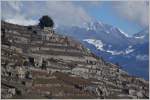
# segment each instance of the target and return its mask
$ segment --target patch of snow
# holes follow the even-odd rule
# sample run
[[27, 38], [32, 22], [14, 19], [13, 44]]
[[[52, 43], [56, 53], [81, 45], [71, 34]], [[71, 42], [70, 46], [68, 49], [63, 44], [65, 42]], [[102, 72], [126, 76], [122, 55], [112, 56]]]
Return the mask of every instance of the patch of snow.
[[112, 27], [111, 26], [110, 31], [115, 32], [120, 32], [122, 34], [126, 37], [131, 37], [129, 35], [120, 29], [116, 27]]
[[106, 50], [102, 47], [104, 47], [104, 45], [101, 40], [91, 39], [86, 39], [82, 40], [84, 41], [95, 46], [98, 50], [104, 51], [108, 53], [111, 53], [113, 55], [126, 55], [134, 51], [134, 48], [133, 50], [131, 45], [129, 46], [127, 46], [129, 47], [124, 50], [120, 51], [114, 50], [110, 50], [110, 49], [112, 46], [113, 45], [108, 45], [109, 50], [108, 48], [108, 50]]
[[88, 27], [85, 29], [88, 31], [91, 29]]
[[134, 51], [134, 49], [126, 49], [125, 54], [128, 54]]
[[105, 52], [111, 53], [113, 55], [122, 55], [120, 54], [125, 55], [126, 55], [134, 51], [134, 48], [133, 50], [131, 45], [129, 46], [128, 47], [128, 48], [123, 51], [116, 51], [108, 50]]
[[111, 50], [106, 50], [106, 52], [111, 53], [113, 55], [122, 55], [120, 54], [125, 55], [126, 55], [134, 51], [134, 49], [127, 49], [124, 51], [117, 51], [113, 50], [115, 51]]
[[131, 45], [129, 46], [128, 47], [125, 51], [125, 54], [128, 54], [134, 51], [134, 48], [133, 50]]
[[129, 37], [129, 35], [120, 29], [118, 27], [118, 29], [121, 33], [127, 37]]
[[93, 22], [86, 22], [88, 23], [83, 23], [83, 28], [87, 29], [85, 30], [88, 31], [92, 30], [91, 27], [91, 23]]
[[140, 37], [137, 36], [134, 38], [138, 39], [142, 39], [146, 36], [138, 36]]
[[138, 60], [143, 60], [141, 61], [149, 60], [149, 56], [147, 55], [137, 55], [136, 58]]
[[104, 51], [103, 47], [104, 45], [101, 40], [91, 39], [86, 39], [82, 40], [84, 41], [95, 46], [96, 48], [102, 51]]
[[96, 30], [96, 28], [94, 24], [94, 22], [91, 22], [87, 23], [86, 31], [87, 30], [88, 31], [92, 30]]
[[108, 50], [105, 52], [111, 53], [113, 55], [120, 55], [125, 53], [122, 51], [116, 51]]
[[106, 30], [105, 32], [108, 34], [110, 34], [110, 32]]
[[103, 26], [103, 23], [100, 21], [98, 21], [99, 25]]

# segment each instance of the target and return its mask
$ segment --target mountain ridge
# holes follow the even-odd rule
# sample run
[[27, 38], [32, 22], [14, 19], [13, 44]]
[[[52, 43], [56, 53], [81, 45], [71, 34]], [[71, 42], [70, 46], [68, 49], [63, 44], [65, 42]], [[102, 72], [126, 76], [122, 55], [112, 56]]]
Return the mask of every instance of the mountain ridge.
[[[125, 36], [121, 30], [120, 29], [113, 26], [111, 25], [101, 23], [103, 22], [98, 22], [94, 24], [94, 22], [92, 22], [92, 23], [85, 27], [68, 27], [64, 26], [56, 28], [56, 32], [57, 30], [58, 32], [66, 35], [71, 36], [77, 39], [85, 46], [95, 53], [96, 55], [101, 56], [106, 60], [111, 62], [114, 63], [118, 63], [127, 71], [132, 75], [143, 77], [148, 80], [149, 78], [148, 71], [148, 62], [143, 61], [143, 62], [140, 60], [138, 55], [140, 55], [144, 57], [144, 55], [147, 55], [148, 57], [148, 51], [147, 53], [149, 43], [148, 39], [149, 35], [148, 32], [148, 28], [146, 28], [144, 29], [132, 36]], [[101, 41], [98, 43], [100, 43], [99, 45], [95, 43], [96, 44], [92, 43], [92, 44], [85, 41], [83, 40], [92, 40]], [[139, 69], [135, 75], [134, 69], [136, 65], [138, 70], [139, 67]], [[143, 38], [136, 38], [136, 34], [140, 35], [138, 36], [143, 36]], [[144, 68], [142, 72], [141, 71], [141, 67], [144, 66]], [[130, 66], [133, 70], [131, 71], [129, 71], [130, 67], [129, 69]], [[128, 62], [128, 61], [133, 61], [129, 63]], [[98, 49], [97, 47], [102, 47]], [[86, 27], [90, 27], [91, 28], [86, 28]], [[140, 48], [140, 47], [144, 47], [145, 48]], [[120, 60], [121, 58], [122, 60], [122, 61]], [[140, 64], [138, 63], [139, 61], [140, 63]], [[144, 72], [145, 74], [145, 75], [143, 74]], [[86, 30], [89, 29], [91, 30]], [[133, 48], [128, 48], [131, 47]]]

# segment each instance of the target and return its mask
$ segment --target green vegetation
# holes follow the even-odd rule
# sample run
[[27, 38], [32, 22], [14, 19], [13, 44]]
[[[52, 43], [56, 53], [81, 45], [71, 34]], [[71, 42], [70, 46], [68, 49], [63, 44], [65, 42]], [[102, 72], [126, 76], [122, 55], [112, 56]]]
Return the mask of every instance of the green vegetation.
[[52, 19], [47, 15], [43, 16], [41, 16], [43, 17], [38, 20], [40, 21], [39, 26], [43, 29], [45, 27], [53, 27], [54, 25], [54, 23]]

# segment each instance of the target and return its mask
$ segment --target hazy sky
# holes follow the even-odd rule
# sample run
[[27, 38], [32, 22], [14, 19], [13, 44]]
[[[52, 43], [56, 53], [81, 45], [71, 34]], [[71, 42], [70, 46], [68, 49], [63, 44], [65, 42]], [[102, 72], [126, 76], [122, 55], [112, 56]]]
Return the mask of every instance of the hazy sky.
[[1, 5], [2, 14], [2, 18], [10, 22], [23, 25], [36, 24], [38, 23], [38, 19], [43, 15], [47, 15], [51, 16], [54, 21], [55, 21], [56, 25], [77, 25], [82, 27], [85, 23], [90, 22], [94, 20], [100, 21], [107, 24], [113, 25], [121, 29], [126, 33], [130, 35], [131, 35], [139, 31], [148, 26], [148, 10], [149, 2], [147, 1], [124, 1], [120, 2], [110, 1], [105, 1], [85, 2], [81, 1], [75, 2], [67, 1], [69, 2], [58, 2], [42, 1], [44, 2], [36, 1], [2, 1]]

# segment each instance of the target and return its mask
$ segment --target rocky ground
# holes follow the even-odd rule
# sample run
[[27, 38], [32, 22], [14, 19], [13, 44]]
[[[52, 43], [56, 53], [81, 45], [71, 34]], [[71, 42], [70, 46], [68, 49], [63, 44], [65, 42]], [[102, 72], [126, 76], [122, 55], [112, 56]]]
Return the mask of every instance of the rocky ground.
[[118, 98], [140, 98], [149, 99], [149, 82], [137, 77], [130, 76], [124, 71], [120, 69], [117, 65], [107, 62], [91, 53], [90, 51], [83, 47], [80, 43], [65, 36], [60, 35], [52, 30], [54, 29], [47, 30], [43, 30], [36, 26], [21, 26], [8, 23], [2, 21], [1, 26], [1, 37], [2, 41], [1, 48], [1, 84], [2, 93], [1, 97], [4, 98], [48, 98], [95, 98], [109, 98], [113, 99]]

